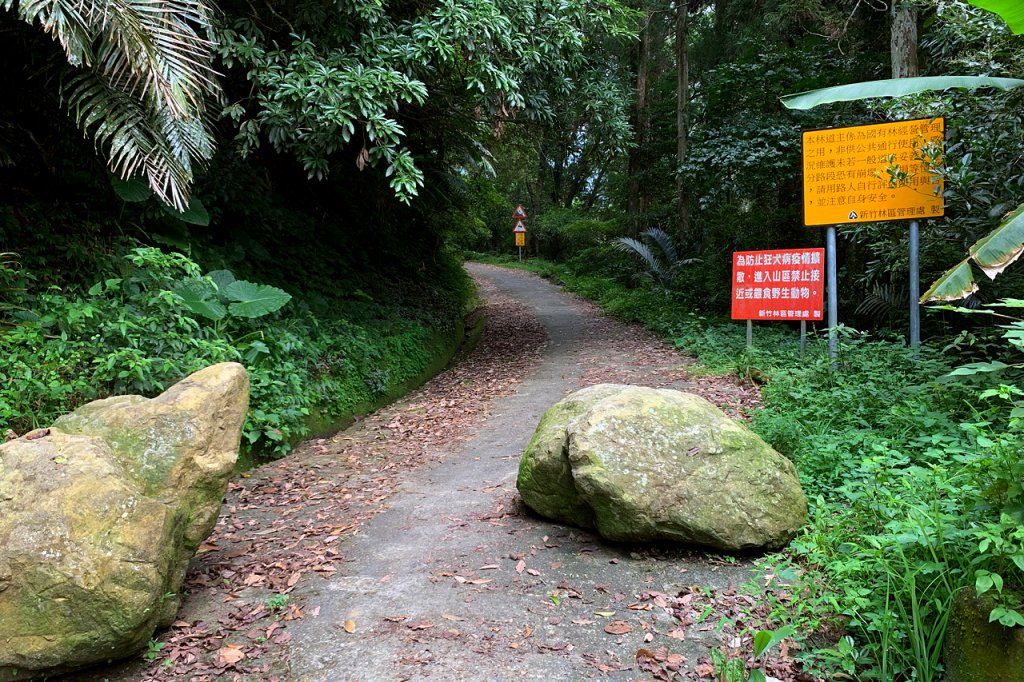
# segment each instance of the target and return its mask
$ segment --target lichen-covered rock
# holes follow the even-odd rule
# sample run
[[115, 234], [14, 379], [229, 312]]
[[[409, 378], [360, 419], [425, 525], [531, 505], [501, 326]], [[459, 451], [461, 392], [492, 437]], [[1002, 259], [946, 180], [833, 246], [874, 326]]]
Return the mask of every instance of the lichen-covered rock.
[[[744, 426], [702, 398], [677, 391], [627, 386], [604, 386], [587, 400], [576, 403], [571, 395], [546, 414], [530, 447], [526, 493], [521, 462], [519, 482], [524, 501], [539, 514], [567, 523], [579, 524], [582, 517], [606, 539], [621, 541], [669, 540], [732, 551], [781, 547], [789, 541], [806, 521], [807, 503], [792, 464]], [[537, 456], [537, 442], [543, 443], [543, 458]], [[560, 494], [567, 502], [560, 504], [554, 498]]]
[[994, 605], [991, 599], [985, 597], [979, 598], [973, 590], [966, 590], [957, 597], [952, 609], [943, 651], [946, 677], [946, 682], [1024, 682], [1024, 628], [1016, 627], [1011, 628], [989, 622], [989, 614]]
[[626, 386], [611, 384], [599, 384], [576, 391], [551, 407], [543, 416], [520, 461], [517, 480], [517, 487], [525, 503], [532, 509], [543, 516], [586, 528], [593, 528], [593, 511], [578, 495], [573, 480], [571, 468], [566, 451], [569, 423], [592, 407], [597, 402], [623, 390]]
[[228, 362], [199, 371], [152, 400], [133, 395], [93, 402], [60, 419], [51, 427], [0, 446], [0, 680], [16, 680], [52, 674], [132, 654], [145, 645], [156, 627], [171, 623], [179, 605], [178, 593], [191, 555], [213, 528], [237, 455], [248, 399], [248, 380], [243, 366]]

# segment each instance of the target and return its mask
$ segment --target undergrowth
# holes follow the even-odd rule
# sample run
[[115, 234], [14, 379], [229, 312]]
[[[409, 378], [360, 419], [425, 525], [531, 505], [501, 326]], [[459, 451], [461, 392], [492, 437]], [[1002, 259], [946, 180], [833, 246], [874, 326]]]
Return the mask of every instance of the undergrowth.
[[744, 324], [695, 315], [686, 293], [654, 287], [630, 287], [622, 278], [600, 275], [572, 265], [530, 261], [503, 263], [537, 272], [592, 300], [622, 319], [640, 322], [698, 358], [705, 370], [762, 382], [763, 408], [752, 415], [753, 430], [794, 462], [810, 501], [810, 523], [785, 552], [765, 558], [765, 568], [783, 580], [767, 591], [776, 625], [794, 627], [806, 666], [826, 679], [938, 681], [943, 675], [943, 649], [952, 605], [958, 594], [969, 587], [993, 597], [991, 619], [1009, 627], [1024, 627], [1024, 414], [1019, 379], [1024, 323], [1006, 325], [1005, 339], [975, 345], [967, 359], [989, 359], [954, 369], [966, 357], [954, 345], [942, 350], [925, 345], [918, 351], [840, 327], [838, 360], [829, 359], [823, 337], [813, 335], [801, 358], [795, 326], [755, 326], [754, 346], [747, 349]]
[[52, 423], [55, 418], [91, 400], [119, 394], [156, 395], [187, 375], [213, 363], [235, 360], [246, 365], [251, 385], [250, 408], [243, 431], [243, 451], [280, 456], [309, 431], [312, 413], [325, 422], [373, 407], [428, 370], [435, 359], [454, 347], [462, 303], [452, 294], [452, 305], [415, 308], [406, 298], [384, 303], [364, 294], [339, 303], [332, 314], [314, 314], [300, 296], [277, 312], [256, 318], [228, 317], [215, 323], [199, 314], [182, 298], [180, 284], [200, 277], [201, 268], [187, 256], [140, 246], [126, 251], [119, 261], [112, 258], [101, 280], [86, 290], [42, 283], [39, 275], [10, 262], [6, 269], [5, 326], [0, 332], [0, 355], [7, 359], [0, 367], [0, 431], [22, 432]]

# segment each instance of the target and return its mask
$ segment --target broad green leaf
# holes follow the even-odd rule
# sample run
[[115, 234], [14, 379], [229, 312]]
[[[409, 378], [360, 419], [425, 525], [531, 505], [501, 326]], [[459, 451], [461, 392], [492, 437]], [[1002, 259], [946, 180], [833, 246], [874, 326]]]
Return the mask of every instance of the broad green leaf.
[[1005, 20], [1013, 33], [1018, 34], [1024, 33], [1024, 4], [1019, 0], [968, 0], [971, 5], [996, 13]]
[[236, 280], [228, 285], [223, 292], [230, 300], [235, 301], [228, 306], [231, 314], [239, 317], [252, 318], [257, 318], [275, 311], [279, 309], [291, 300], [291, 295], [281, 289], [268, 285], [258, 284], [241, 280]]
[[932, 76], [859, 82], [787, 95], [781, 98], [783, 105], [790, 109], [806, 110], [822, 104], [885, 97], [898, 97], [930, 91], [940, 91], [952, 88], [963, 88], [970, 89], [986, 87], [1008, 90], [1024, 86], [1024, 80], [1016, 79], [976, 76]]
[[1007, 267], [1019, 258], [1024, 250], [1024, 203], [1007, 216], [999, 226], [972, 246], [969, 251], [971, 256], [992, 280]]
[[111, 184], [116, 194], [122, 199], [128, 202], [142, 202], [154, 195], [148, 184], [144, 181], [136, 177], [126, 181], [115, 175], [111, 175]]
[[766, 678], [763, 672], [759, 669], [752, 669], [749, 674], [748, 682], [766, 682]]
[[1010, 366], [999, 361], [981, 362], [969, 363], [957, 368], [950, 372], [947, 376], [966, 376], [983, 373], [1002, 371]]
[[227, 313], [226, 307], [214, 298], [214, 293], [208, 285], [200, 280], [188, 279], [179, 283], [172, 291], [179, 297], [187, 308], [196, 314], [216, 322], [224, 318]]
[[173, 207], [163, 203], [161, 205], [167, 214], [186, 223], [205, 227], [209, 225], [210, 221], [210, 216], [201, 200], [197, 198], [192, 198], [187, 208], [181, 213]]
[[950, 301], [959, 300], [978, 290], [969, 261], [969, 259], [965, 259], [942, 275], [920, 298], [920, 302], [939, 301]]
[[754, 655], [756, 657], [761, 655], [786, 638], [792, 636], [795, 630], [794, 626], [788, 625], [773, 631], [760, 631], [755, 634], [754, 641]]
[[217, 287], [218, 292], [225, 301], [226, 299], [225, 289], [233, 282], [237, 280], [230, 270], [217, 270], [209, 272], [207, 275], [214, 283]]

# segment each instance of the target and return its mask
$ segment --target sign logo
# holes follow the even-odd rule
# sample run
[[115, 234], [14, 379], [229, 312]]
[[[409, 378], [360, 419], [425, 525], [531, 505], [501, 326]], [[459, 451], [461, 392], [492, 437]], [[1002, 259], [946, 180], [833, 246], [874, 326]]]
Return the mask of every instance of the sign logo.
[[741, 252], [733, 253], [732, 302], [732, 320], [823, 320], [824, 264], [824, 248]]
[[[932, 175], [929, 164], [938, 160], [944, 133], [944, 119], [936, 118], [803, 132], [803, 168], [804, 224], [808, 226], [923, 218], [943, 215], [942, 178]], [[898, 166], [899, 182], [893, 182], [891, 173]]]

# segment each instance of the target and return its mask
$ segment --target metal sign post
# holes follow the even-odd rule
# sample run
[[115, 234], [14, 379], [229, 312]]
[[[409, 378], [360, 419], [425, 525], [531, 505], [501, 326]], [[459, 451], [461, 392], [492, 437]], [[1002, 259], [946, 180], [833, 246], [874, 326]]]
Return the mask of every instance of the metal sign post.
[[916, 349], [920, 347], [920, 306], [919, 302], [920, 294], [919, 269], [919, 228], [918, 221], [912, 220], [909, 226], [909, 320], [910, 344], [911, 348]]
[[829, 354], [834, 362], [837, 355], [836, 226], [853, 223], [910, 220], [910, 345], [916, 349], [920, 343], [919, 276], [919, 219], [944, 215], [943, 181], [930, 166], [928, 145], [940, 145], [944, 138], [944, 118], [939, 117], [868, 125], [804, 131], [802, 137], [804, 226], [826, 226], [827, 232]]
[[828, 350], [834, 366], [837, 358], [837, 328], [838, 324], [837, 295], [837, 261], [836, 228], [833, 224], [826, 228], [826, 268], [827, 290], [828, 340]]
[[516, 245], [518, 249], [518, 258], [521, 263], [522, 260], [522, 254], [525, 243], [525, 238], [527, 230], [523, 222], [527, 215], [522, 204], [518, 204], [512, 215], [512, 217], [516, 222], [513, 232]]

